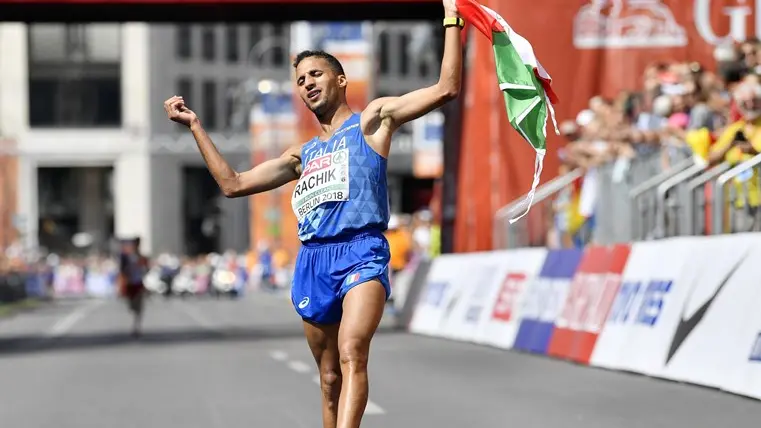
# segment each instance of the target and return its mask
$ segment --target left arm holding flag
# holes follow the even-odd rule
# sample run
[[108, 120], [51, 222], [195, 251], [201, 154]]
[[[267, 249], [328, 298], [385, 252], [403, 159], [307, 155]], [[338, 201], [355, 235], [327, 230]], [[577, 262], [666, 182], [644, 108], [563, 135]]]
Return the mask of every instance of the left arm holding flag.
[[[369, 103], [362, 113], [361, 125], [368, 142], [380, 153], [386, 157], [390, 149], [391, 134], [403, 124], [416, 119], [442, 106], [458, 96], [461, 88], [462, 62], [462, 55], [461, 26], [446, 24], [444, 50], [439, 81], [431, 86], [414, 91], [398, 97], [387, 97], [379, 98]], [[453, 18], [462, 23], [453, 0], [444, 0], [445, 19]]]

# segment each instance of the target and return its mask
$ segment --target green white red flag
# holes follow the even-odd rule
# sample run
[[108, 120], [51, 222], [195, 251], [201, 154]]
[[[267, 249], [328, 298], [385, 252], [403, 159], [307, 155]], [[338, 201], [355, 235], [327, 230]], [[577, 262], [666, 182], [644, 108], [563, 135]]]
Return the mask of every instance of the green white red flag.
[[536, 151], [535, 167], [532, 188], [520, 206], [525, 206], [524, 213], [510, 220], [511, 224], [527, 214], [530, 209], [541, 176], [543, 161], [546, 151], [546, 128], [548, 116], [552, 119], [556, 134], [559, 134], [552, 105], [557, 103], [558, 99], [551, 87], [551, 77], [538, 61], [529, 42], [513, 30], [501, 16], [491, 9], [473, 0], [454, 0], [458, 11], [462, 18], [479, 30], [492, 42], [496, 67], [496, 72], [499, 88], [503, 93], [508, 117], [511, 124]]

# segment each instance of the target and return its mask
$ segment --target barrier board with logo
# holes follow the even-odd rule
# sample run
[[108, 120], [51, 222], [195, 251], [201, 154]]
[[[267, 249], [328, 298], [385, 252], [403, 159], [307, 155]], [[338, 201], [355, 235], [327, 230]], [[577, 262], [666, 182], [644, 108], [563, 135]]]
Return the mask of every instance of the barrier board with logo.
[[482, 324], [479, 329], [475, 342], [507, 349], [512, 347], [516, 337], [522, 315], [523, 304], [528, 288], [536, 278], [547, 255], [547, 250], [538, 248], [534, 249], [524, 249], [499, 253], [500, 270], [495, 273], [496, 284], [490, 305], [487, 305]]
[[472, 260], [476, 260], [476, 255], [469, 254], [467, 255], [444, 255], [436, 258], [430, 270], [419, 299], [410, 325], [410, 332], [436, 336], [440, 335], [442, 326], [461, 297], [461, 288], [466, 281], [465, 279], [469, 274], [469, 264]]
[[609, 311], [618, 292], [621, 281], [621, 277], [631, 249], [628, 245], [618, 245], [611, 247], [591, 247], [587, 248], [571, 284], [567, 298], [556, 322], [547, 353], [551, 356], [568, 359], [587, 364], [590, 358], [599, 334], [603, 327]]
[[522, 307], [523, 315], [513, 348], [534, 353], [546, 353], [553, 331], [555, 321], [561, 309], [566, 297], [571, 279], [575, 272], [583, 254], [579, 249], [550, 251], [548, 254], [537, 279], [528, 287], [527, 294]]
[[[761, 295], [761, 289], [758, 285], [761, 277], [761, 247], [757, 236], [722, 236], [707, 240], [696, 240], [691, 246], [690, 261], [679, 281], [692, 286], [679, 311], [678, 323], [673, 331], [668, 351], [661, 370], [656, 374], [665, 378], [720, 388], [732, 384], [743, 384], [754, 340], [761, 325], [753, 322], [759, 310], [758, 299]], [[732, 389], [743, 390], [741, 386]]]
[[761, 233], [704, 237], [685, 237], [606, 247], [592, 246], [584, 250], [564, 250], [524, 249], [485, 253], [456, 254], [439, 257], [434, 262], [414, 311], [411, 332], [542, 354], [600, 367], [633, 372], [712, 387], [761, 399], [761, 271]]
[[592, 365], [649, 374], [657, 372], [667, 352], [672, 332], [678, 321], [680, 307], [689, 290], [689, 284], [680, 283], [678, 279], [684, 267], [690, 263], [690, 248], [694, 243], [690, 238], [673, 240], [644, 242], [633, 244], [618, 292], [603, 329], [597, 340], [590, 362]]
[[498, 275], [496, 274], [500, 269], [497, 256], [500, 253], [485, 253], [477, 257], [472, 257], [467, 265], [461, 265], [461, 269], [468, 274], [459, 276], [459, 283], [457, 287], [460, 292], [456, 301], [453, 305], [451, 311], [447, 313], [442, 321], [440, 336], [461, 341], [470, 341], [474, 339], [483, 314], [487, 305], [491, 299], [497, 284], [496, 279]]

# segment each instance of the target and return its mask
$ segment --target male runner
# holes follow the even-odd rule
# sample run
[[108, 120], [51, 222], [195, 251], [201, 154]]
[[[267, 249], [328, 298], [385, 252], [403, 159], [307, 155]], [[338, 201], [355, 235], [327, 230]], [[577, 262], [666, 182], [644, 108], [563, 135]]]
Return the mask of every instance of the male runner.
[[403, 124], [430, 112], [456, 97], [460, 89], [462, 60], [461, 29], [464, 23], [451, 0], [444, 0], [445, 47], [439, 81], [434, 85], [397, 97], [385, 97], [374, 100], [360, 113], [352, 112], [346, 101], [347, 78], [340, 63], [333, 56], [321, 51], [306, 51], [299, 54], [294, 63], [297, 87], [301, 98], [318, 119], [322, 130], [321, 134], [306, 143], [294, 145], [278, 157], [239, 174], [223, 159], [202, 127], [199, 119], [184, 103], [182, 97], [175, 96], [165, 101], [165, 109], [170, 120], [186, 125], [191, 129], [203, 157], [212, 175], [227, 197], [238, 197], [271, 190], [298, 179], [292, 198], [292, 205], [298, 220], [298, 233], [303, 245], [297, 257], [291, 296], [297, 312], [302, 317], [306, 338], [320, 371], [323, 407], [323, 427], [328, 428], [359, 428], [368, 398], [367, 366], [370, 342], [380, 322], [389, 293], [389, 246], [383, 234], [389, 220], [386, 169], [392, 133]]
[[122, 251], [120, 258], [119, 274], [124, 296], [127, 301], [129, 310], [133, 315], [133, 323], [132, 336], [137, 337], [141, 336], [142, 319], [144, 304], [144, 297], [145, 289], [143, 280], [149, 268], [147, 258], [141, 254], [140, 243], [139, 237], [131, 241], [127, 241], [123, 242]]

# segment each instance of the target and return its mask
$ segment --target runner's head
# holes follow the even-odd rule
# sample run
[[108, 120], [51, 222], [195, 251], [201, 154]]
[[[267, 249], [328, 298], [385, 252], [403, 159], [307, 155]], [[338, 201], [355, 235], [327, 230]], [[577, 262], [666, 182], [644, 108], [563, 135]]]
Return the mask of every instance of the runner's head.
[[307, 50], [298, 54], [294, 61], [296, 83], [300, 97], [309, 109], [319, 117], [336, 110], [342, 104], [346, 102], [346, 92], [347, 80], [342, 65], [335, 57], [323, 51], [315, 51]]

